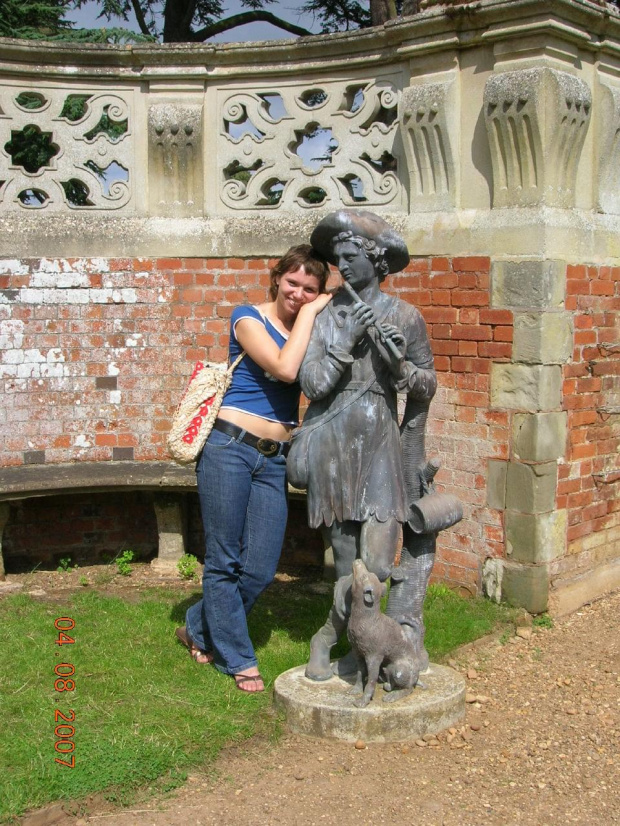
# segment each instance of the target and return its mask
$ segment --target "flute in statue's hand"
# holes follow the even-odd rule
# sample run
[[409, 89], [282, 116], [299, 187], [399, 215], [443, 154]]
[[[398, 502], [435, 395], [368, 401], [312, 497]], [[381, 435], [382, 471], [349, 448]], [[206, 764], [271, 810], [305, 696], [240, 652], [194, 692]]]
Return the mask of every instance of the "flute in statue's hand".
[[[390, 325], [383, 325], [375, 319], [372, 324], [378, 332], [380, 341], [389, 352], [390, 360], [395, 359], [399, 366], [404, 358], [404, 354], [399, 348], [395, 340], [400, 340], [404, 344], [404, 337]], [[362, 300], [344, 277], [342, 278], [342, 286], [354, 302], [361, 302]]]

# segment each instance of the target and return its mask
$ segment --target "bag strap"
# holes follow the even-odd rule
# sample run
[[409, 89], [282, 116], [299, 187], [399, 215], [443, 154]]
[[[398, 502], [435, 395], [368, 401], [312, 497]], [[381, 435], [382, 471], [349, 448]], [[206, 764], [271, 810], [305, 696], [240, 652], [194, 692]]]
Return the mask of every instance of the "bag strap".
[[330, 421], [345, 410], [349, 406], [365, 394], [377, 378], [373, 375], [360, 387], [350, 396], [346, 398], [341, 405], [329, 411], [321, 418], [304, 427], [303, 424], [292, 433], [291, 439], [294, 439], [296, 435], [301, 435], [302, 432], [307, 435]]
[[241, 361], [247, 353], [243, 350], [241, 353], [229, 367], [228, 368], [226, 373], [231, 374]]

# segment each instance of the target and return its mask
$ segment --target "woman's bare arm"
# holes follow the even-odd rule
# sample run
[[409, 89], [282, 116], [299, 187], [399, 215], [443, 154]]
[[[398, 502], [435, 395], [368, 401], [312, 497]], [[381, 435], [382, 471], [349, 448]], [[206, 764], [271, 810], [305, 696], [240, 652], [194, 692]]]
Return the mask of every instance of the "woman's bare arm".
[[257, 364], [275, 378], [288, 383], [295, 381], [307, 348], [315, 318], [332, 298], [330, 294], [321, 294], [313, 301], [303, 305], [300, 309], [287, 341], [281, 350], [262, 325], [252, 318], [244, 318], [238, 321], [235, 328], [235, 335], [240, 345]]

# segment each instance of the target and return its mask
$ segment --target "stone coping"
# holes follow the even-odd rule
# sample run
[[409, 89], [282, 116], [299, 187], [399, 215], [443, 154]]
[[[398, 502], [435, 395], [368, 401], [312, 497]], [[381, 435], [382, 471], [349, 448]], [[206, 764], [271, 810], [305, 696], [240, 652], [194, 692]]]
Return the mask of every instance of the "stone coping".
[[603, 8], [591, 0], [547, 0], [542, 9], [540, 0], [482, 0], [456, 7], [435, 5], [412, 16], [403, 16], [378, 27], [325, 35], [313, 35], [296, 39], [218, 44], [206, 43], [110, 45], [36, 41], [0, 38], [1, 59], [12, 74], [20, 75], [31, 72], [36, 64], [36, 75], [69, 74], [74, 78], [76, 66], [83, 67], [83, 72], [104, 79], [112, 71], [135, 78], [142, 71], [146, 77], [168, 74], [175, 65], [182, 71], [181, 81], [188, 81], [188, 66], [193, 79], [217, 76], [219, 71], [229, 74], [236, 64], [245, 72], [250, 65], [254, 73], [265, 74], [287, 72], [295, 75], [301, 70], [324, 67], [334, 59], [349, 68], [359, 60], [365, 65], [433, 53], [439, 50], [467, 48], [526, 34], [530, 37], [539, 33], [567, 38], [589, 51], [616, 55], [620, 54], [620, 12], [612, 7]]
[[[87, 491], [92, 492], [106, 492], [124, 490], [174, 491], [179, 492], [196, 490], [196, 479], [193, 465], [184, 467], [170, 461], [103, 461], [99, 462], [81, 462], [61, 464], [27, 465], [0, 468], [0, 502]], [[289, 497], [298, 499], [305, 497], [305, 492], [289, 486]]]

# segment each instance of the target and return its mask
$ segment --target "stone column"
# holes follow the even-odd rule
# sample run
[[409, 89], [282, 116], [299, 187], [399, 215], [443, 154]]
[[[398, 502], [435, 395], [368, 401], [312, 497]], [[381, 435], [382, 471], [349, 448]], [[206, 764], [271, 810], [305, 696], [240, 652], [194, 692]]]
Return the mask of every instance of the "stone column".
[[492, 302], [494, 306], [512, 309], [514, 314], [514, 338], [512, 363], [493, 363], [491, 377], [491, 406], [513, 411], [510, 461], [491, 460], [489, 464], [489, 506], [505, 510], [506, 560], [503, 566], [501, 589], [503, 597], [533, 613], [547, 610], [549, 583], [548, 563], [566, 552], [566, 510], [556, 510], [558, 460], [566, 453], [566, 413], [561, 411], [562, 391], [561, 364], [570, 357], [572, 342], [572, 321], [570, 315], [563, 311], [565, 264], [558, 261], [507, 261], [495, 264], [492, 273]]
[[158, 528], [158, 557], [151, 562], [152, 567], [163, 573], [177, 573], [177, 563], [186, 552], [187, 519], [185, 499], [184, 495], [162, 494], [154, 498], [154, 506]]

